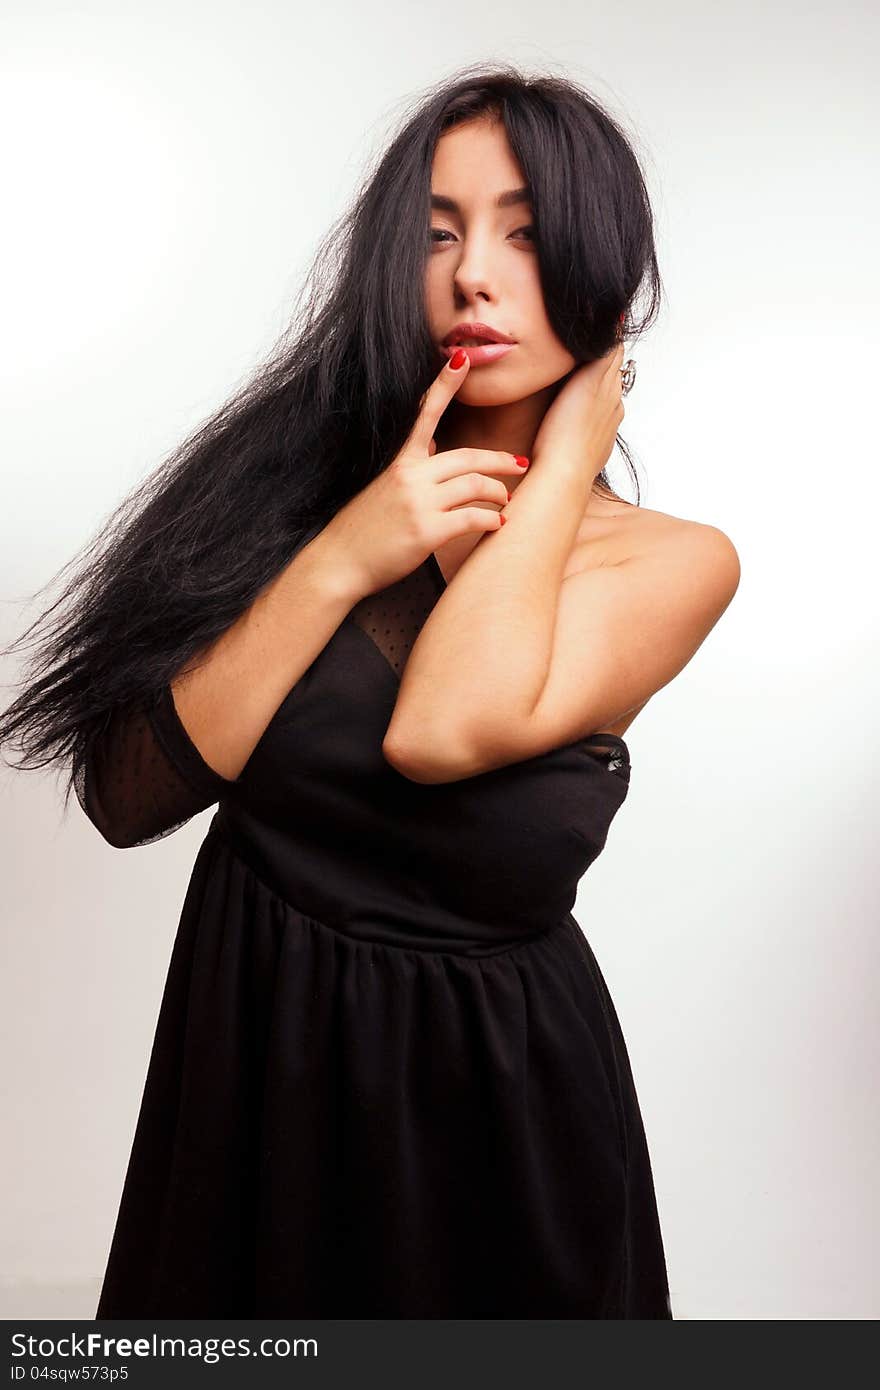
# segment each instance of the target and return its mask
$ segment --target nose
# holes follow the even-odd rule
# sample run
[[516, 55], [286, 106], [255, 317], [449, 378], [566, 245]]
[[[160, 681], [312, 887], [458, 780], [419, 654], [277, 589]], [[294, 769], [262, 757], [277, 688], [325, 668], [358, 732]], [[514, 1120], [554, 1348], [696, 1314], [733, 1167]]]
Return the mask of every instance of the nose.
[[464, 243], [454, 276], [454, 285], [457, 295], [467, 302], [480, 296], [491, 300], [494, 280], [488, 237], [471, 234]]

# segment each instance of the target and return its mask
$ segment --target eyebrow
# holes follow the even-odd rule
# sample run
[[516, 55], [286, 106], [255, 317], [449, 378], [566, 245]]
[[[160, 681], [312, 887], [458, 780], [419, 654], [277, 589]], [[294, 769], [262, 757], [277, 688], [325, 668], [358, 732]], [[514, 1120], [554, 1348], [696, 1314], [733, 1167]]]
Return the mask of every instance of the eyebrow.
[[[499, 208], [504, 208], [532, 201], [530, 188], [525, 186], [508, 190], [499, 194], [494, 205]], [[431, 192], [431, 209], [443, 210], [457, 213], [461, 211], [459, 204], [453, 199], [445, 195]]]

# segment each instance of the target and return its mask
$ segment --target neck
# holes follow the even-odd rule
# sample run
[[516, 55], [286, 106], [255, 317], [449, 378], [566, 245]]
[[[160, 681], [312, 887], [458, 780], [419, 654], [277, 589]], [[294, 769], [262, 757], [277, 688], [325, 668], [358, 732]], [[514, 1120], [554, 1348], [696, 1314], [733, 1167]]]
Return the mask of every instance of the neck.
[[455, 399], [451, 401], [438, 425], [435, 437], [438, 452], [466, 447], [509, 452], [531, 458], [532, 448], [542, 419], [558, 389], [558, 382], [540, 392], [519, 401], [495, 406], [468, 406]]
[[[562, 382], [556, 382], [533, 395], [518, 401], [496, 406], [469, 406], [453, 397], [439, 422], [434, 437], [438, 453], [465, 447], [509, 452], [531, 458], [534, 442], [544, 415], [561, 387]], [[620, 501], [596, 484], [589, 503], [590, 509], [603, 510], [611, 501]], [[522, 479], [499, 474], [489, 474], [504, 482], [512, 495]]]

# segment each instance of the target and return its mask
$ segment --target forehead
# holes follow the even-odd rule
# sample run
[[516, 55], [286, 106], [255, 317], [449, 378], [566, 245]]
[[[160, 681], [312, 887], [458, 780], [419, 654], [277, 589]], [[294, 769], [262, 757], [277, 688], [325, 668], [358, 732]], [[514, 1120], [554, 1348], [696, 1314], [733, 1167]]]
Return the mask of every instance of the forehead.
[[437, 142], [432, 163], [431, 191], [435, 194], [445, 195], [458, 203], [494, 201], [495, 196], [502, 191], [524, 186], [526, 182], [522, 169], [511, 148], [503, 122], [483, 118], [471, 120], [443, 133]]

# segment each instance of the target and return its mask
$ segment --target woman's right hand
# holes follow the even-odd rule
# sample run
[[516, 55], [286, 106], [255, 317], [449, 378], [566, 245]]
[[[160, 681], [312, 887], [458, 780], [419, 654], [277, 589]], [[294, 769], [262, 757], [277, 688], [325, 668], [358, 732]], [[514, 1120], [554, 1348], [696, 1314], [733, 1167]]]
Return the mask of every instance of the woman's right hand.
[[469, 371], [469, 360], [456, 370], [449, 359], [424, 396], [416, 422], [404, 446], [382, 473], [344, 505], [324, 528], [321, 539], [332, 544], [351, 581], [352, 591], [364, 595], [382, 590], [417, 568], [430, 554], [455, 537], [470, 533], [497, 530], [503, 523], [499, 512], [509, 500], [505, 484], [489, 474], [523, 475], [525, 468], [512, 453], [464, 447], [437, 453], [433, 436], [440, 418]]

